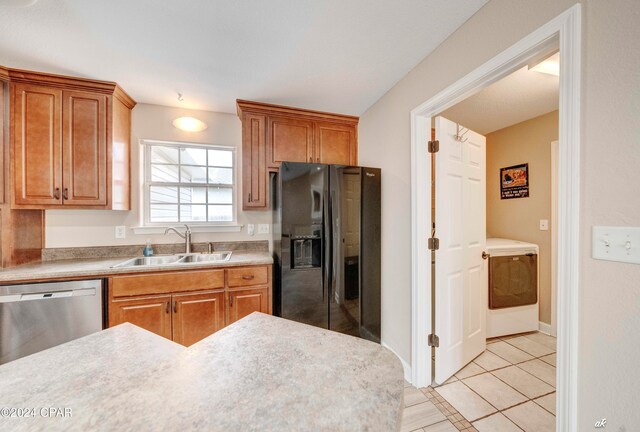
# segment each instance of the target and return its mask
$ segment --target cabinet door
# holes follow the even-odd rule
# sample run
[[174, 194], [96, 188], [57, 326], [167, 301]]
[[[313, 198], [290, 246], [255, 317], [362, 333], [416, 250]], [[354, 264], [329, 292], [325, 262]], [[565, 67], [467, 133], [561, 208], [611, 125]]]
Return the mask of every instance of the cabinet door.
[[135, 298], [127, 300], [115, 300], [110, 302], [109, 307], [109, 326], [111, 327], [126, 322], [130, 323], [169, 339], [172, 337], [171, 324], [171, 296], [160, 296], [156, 297]]
[[243, 176], [243, 209], [266, 209], [268, 205], [267, 192], [266, 151], [266, 116], [262, 115], [248, 114], [243, 114], [243, 154], [242, 158], [243, 162], [242, 168]]
[[173, 296], [173, 340], [185, 346], [189, 346], [203, 339], [224, 327], [224, 291], [217, 292], [176, 295]]
[[329, 164], [350, 165], [357, 165], [357, 137], [356, 126], [330, 123], [319, 123], [316, 124], [316, 138], [315, 161], [319, 163]]
[[285, 117], [276, 117], [270, 116], [268, 122], [267, 159], [269, 168], [279, 168], [282, 161], [297, 162], [313, 162], [313, 122], [304, 120], [293, 119]]
[[106, 206], [107, 200], [107, 95], [80, 92], [64, 91], [63, 96], [63, 204], [75, 205]]
[[265, 288], [246, 289], [230, 291], [228, 294], [228, 303], [229, 307], [228, 324], [235, 322], [252, 313], [255, 312], [269, 313], [268, 300], [268, 288], [264, 287]]
[[12, 118], [13, 152], [12, 157], [14, 165], [14, 199], [16, 205], [53, 205], [62, 204], [61, 186], [62, 182], [61, 120], [62, 102], [62, 91], [54, 88], [25, 84], [14, 84], [12, 88], [12, 97], [13, 103], [11, 108]]

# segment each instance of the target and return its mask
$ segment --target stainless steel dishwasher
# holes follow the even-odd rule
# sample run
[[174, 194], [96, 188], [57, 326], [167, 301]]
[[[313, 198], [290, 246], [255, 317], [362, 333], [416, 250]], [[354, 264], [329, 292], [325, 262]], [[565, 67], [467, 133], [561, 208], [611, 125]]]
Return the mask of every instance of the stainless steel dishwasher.
[[5, 363], [104, 329], [103, 302], [103, 287], [102, 280], [85, 280], [83, 281], [57, 282], [4, 286], [0, 286], [0, 365]]

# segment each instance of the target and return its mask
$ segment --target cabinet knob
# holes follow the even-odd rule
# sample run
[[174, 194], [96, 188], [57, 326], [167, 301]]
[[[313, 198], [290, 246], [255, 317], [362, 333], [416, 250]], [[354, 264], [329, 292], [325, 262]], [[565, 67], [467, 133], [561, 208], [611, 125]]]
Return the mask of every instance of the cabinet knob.
[[54, 194], [54, 198], [56, 199], [60, 199], [60, 188], [55, 188]]
[[63, 191], [63, 198], [64, 200], [68, 200], [69, 199], [68, 196], [68, 188], [65, 187]]

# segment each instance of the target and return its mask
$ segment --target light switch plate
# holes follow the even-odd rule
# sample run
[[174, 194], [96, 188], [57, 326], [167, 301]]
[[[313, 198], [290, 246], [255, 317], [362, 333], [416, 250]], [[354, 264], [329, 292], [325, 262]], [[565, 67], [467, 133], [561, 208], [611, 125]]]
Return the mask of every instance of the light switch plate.
[[592, 229], [592, 257], [595, 259], [640, 264], [640, 227], [617, 227], [595, 226]]
[[253, 224], [247, 224], [247, 232], [249, 236], [253, 236], [255, 232], [255, 225]]
[[549, 221], [545, 219], [541, 219], [539, 222], [539, 229], [545, 231], [547, 231], [549, 228]]
[[258, 224], [258, 233], [261, 234], [269, 234], [269, 224]]
[[116, 226], [115, 229], [115, 238], [118, 239], [122, 239], [126, 238], [126, 226]]

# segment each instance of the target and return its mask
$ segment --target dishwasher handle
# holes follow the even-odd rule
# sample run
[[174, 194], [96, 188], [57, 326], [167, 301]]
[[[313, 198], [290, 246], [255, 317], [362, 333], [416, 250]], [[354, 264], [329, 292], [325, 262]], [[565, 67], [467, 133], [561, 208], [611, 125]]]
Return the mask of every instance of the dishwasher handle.
[[0, 303], [12, 303], [24, 301], [45, 300], [64, 298], [84, 296], [93, 296], [97, 295], [96, 288], [85, 288], [83, 289], [69, 290], [22, 293], [0, 295]]

